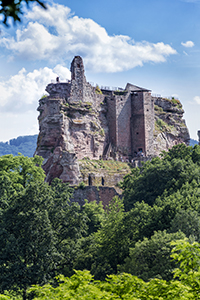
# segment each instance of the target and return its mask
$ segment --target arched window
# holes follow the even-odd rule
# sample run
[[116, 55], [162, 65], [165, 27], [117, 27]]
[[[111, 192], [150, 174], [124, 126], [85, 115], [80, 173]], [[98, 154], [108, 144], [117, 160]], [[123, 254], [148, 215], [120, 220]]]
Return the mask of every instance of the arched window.
[[101, 182], [102, 180], [102, 186], [104, 186], [104, 181], [105, 183], [103, 176]]

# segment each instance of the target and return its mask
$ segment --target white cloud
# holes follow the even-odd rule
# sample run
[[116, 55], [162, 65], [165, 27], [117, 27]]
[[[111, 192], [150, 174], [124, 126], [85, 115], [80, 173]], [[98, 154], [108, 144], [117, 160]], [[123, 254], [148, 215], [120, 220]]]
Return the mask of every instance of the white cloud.
[[31, 110], [35, 110], [38, 104], [38, 101], [45, 92], [45, 88], [48, 83], [53, 79], [55, 80], [58, 75], [62, 81], [63, 80], [70, 79], [70, 71], [66, 68], [58, 64], [54, 69], [47, 68], [47, 67], [27, 73], [24, 67], [15, 75], [11, 77], [6, 81], [0, 82], [0, 88], [1, 92], [0, 105], [1, 112], [11, 112], [16, 114], [20, 114]]
[[142, 65], [147, 62], [153, 62], [155, 63], [164, 62], [169, 55], [176, 54], [176, 50], [169, 45], [162, 42], [156, 43], [144, 42], [136, 42], [128, 36], [121, 35], [109, 36], [105, 29], [90, 19], [86, 19], [70, 15], [70, 8], [58, 4], [49, 5], [47, 12], [35, 5], [32, 10], [27, 13], [26, 17], [28, 21], [27, 26], [16, 31], [16, 37], [3, 37], [0, 42], [1, 46], [5, 47], [11, 51], [12, 55], [18, 56], [28, 60], [50, 60], [59, 63], [66, 60], [71, 60], [74, 55], [80, 55], [84, 58], [84, 62], [87, 68], [94, 71], [113, 72], [126, 70]]
[[194, 43], [191, 41], [187, 41], [185, 43], [183, 42], [182, 41], [181, 45], [187, 48], [190, 48], [194, 46]]
[[195, 102], [200, 105], [200, 96], [195, 96], [194, 99]]

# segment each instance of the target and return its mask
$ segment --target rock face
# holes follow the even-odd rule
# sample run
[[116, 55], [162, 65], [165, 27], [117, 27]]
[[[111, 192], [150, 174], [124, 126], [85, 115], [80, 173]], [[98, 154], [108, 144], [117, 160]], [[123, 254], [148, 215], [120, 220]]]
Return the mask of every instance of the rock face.
[[74, 186], [84, 179], [86, 183], [85, 174], [81, 174], [78, 161], [86, 157], [92, 160], [107, 159], [111, 159], [123, 161], [130, 161], [140, 153], [148, 158], [159, 154], [162, 150], [166, 150], [177, 143], [189, 141], [189, 134], [186, 125], [182, 118], [183, 114], [182, 106], [178, 100], [171, 101], [166, 99], [152, 97], [150, 91], [128, 83], [124, 89], [113, 90], [109, 89], [102, 89], [90, 85], [86, 80], [82, 58], [77, 55], [72, 62], [71, 67], [71, 81], [52, 83], [45, 88], [49, 95], [40, 99], [38, 110], [40, 114], [38, 118], [40, 132], [38, 137], [37, 148], [35, 154], [44, 157], [43, 167], [46, 173], [46, 181], [51, 182], [53, 178], [57, 177]]
[[43, 166], [46, 173], [46, 181], [51, 182], [53, 178], [57, 177], [61, 179], [65, 182], [69, 182], [71, 184], [78, 184], [80, 175], [78, 161], [77, 163], [76, 155], [73, 144], [70, 137], [69, 130], [69, 119], [62, 113], [61, 108], [64, 104], [64, 99], [60, 98], [56, 98], [56, 95], [44, 98], [40, 100], [40, 104], [38, 110], [40, 114], [38, 118], [40, 126], [40, 132], [38, 137], [37, 148], [35, 154], [44, 157]]
[[183, 120], [183, 115], [184, 111], [181, 104], [179, 100], [173, 99], [172, 100], [161, 98], [157, 98], [153, 97], [154, 102], [155, 116], [154, 140], [154, 154], [159, 155], [161, 151], [165, 150], [165, 151], [177, 144], [182, 143], [189, 145], [190, 138], [188, 130], [184, 118]]
[[51, 182], [53, 178], [57, 177], [73, 185], [78, 184], [81, 180], [81, 175], [79, 169], [78, 159], [82, 159], [86, 156], [92, 159], [98, 159], [102, 154], [105, 147], [108, 143], [108, 127], [107, 120], [105, 116], [106, 110], [106, 105], [102, 102], [104, 98], [102, 94], [97, 94], [92, 86], [85, 80], [83, 63], [81, 57], [76, 57], [73, 61], [71, 66], [72, 74], [72, 82], [64, 83], [49, 84], [45, 89], [50, 95], [40, 100], [38, 110], [40, 114], [38, 118], [39, 122], [39, 128], [40, 132], [38, 137], [37, 148], [35, 154], [44, 157], [43, 167], [46, 173], [46, 181]]

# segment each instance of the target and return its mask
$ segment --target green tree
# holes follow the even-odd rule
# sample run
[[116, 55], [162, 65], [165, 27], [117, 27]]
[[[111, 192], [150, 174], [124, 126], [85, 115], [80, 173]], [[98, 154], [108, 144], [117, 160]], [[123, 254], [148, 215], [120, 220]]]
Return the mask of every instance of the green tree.
[[179, 230], [183, 232], [186, 236], [187, 238], [192, 237], [197, 241], [199, 242], [200, 240], [200, 217], [197, 211], [190, 209], [184, 210], [182, 209], [178, 211], [171, 223], [171, 226], [170, 231], [172, 232], [176, 232]]
[[57, 254], [54, 245], [54, 233], [49, 218], [48, 211], [52, 204], [52, 200], [51, 191], [47, 183], [30, 182], [27, 187], [16, 195], [12, 197], [12, 201], [7, 208], [4, 209], [1, 214], [0, 231], [0, 242], [1, 246], [0, 251], [0, 290], [2, 291], [11, 289], [16, 290], [23, 290], [23, 299], [26, 300], [26, 292], [28, 287], [33, 284], [47, 282], [47, 280], [56, 275], [53, 271], [55, 268]]
[[0, 159], [0, 176], [7, 176], [11, 181], [14, 189], [18, 190], [22, 188], [24, 188], [31, 182], [37, 181], [42, 182], [44, 181], [45, 175], [45, 174], [42, 168], [41, 169], [43, 158], [39, 156], [32, 157], [34, 158], [24, 157], [23, 155], [19, 154], [18, 156], [9, 155], [1, 156]]
[[129, 211], [125, 213], [125, 216], [123, 221], [126, 229], [126, 232], [129, 233], [130, 242], [130, 246], [134, 248], [136, 241], [141, 240], [145, 237], [150, 238], [154, 233], [154, 231], [161, 230], [165, 229], [164, 222], [160, 222], [160, 219], [162, 219], [162, 207], [158, 207], [155, 205], [151, 206], [146, 203], [143, 200], [140, 204], [140, 202], [136, 202], [133, 208]]
[[4, 18], [3, 22], [7, 27], [8, 25], [8, 18], [11, 18], [14, 22], [19, 21], [21, 21], [21, 15], [23, 15], [23, 8], [24, 4], [27, 4], [28, 7], [32, 2], [39, 4], [41, 7], [46, 8], [46, 7], [43, 1], [37, 0], [1, 0], [0, 3], [0, 14], [2, 14]]
[[87, 217], [87, 227], [88, 225], [87, 231], [87, 235], [89, 235], [95, 232], [102, 227], [101, 226], [101, 225], [105, 217], [105, 211], [104, 211], [102, 203], [98, 203], [95, 201], [87, 202], [89, 201], [85, 200], [85, 204], [82, 207], [82, 213], [86, 215]]
[[183, 144], [180, 145], [175, 146], [168, 152], [164, 153], [162, 158], [157, 157], [146, 163], [145, 163], [141, 169], [137, 168], [133, 169], [131, 174], [126, 175], [121, 185], [124, 191], [124, 201], [126, 210], [130, 210], [134, 205], [138, 201], [144, 201], [150, 205], [154, 205], [156, 198], [164, 196], [166, 197], [178, 191], [182, 186], [195, 180], [199, 184], [200, 172], [199, 162], [198, 158], [199, 146], [194, 147], [196, 148], [187, 147]]
[[88, 268], [96, 279], [104, 279], [107, 274], [117, 273], [117, 265], [123, 263], [125, 258], [129, 252], [129, 232], [127, 232], [124, 223], [124, 210], [123, 201], [117, 197], [114, 197], [110, 204], [108, 206], [105, 212], [105, 215], [102, 220], [101, 226], [96, 232], [92, 233], [87, 237], [81, 241], [81, 246], [80, 251], [77, 258], [74, 263], [74, 268], [83, 269]]
[[135, 276], [125, 273], [117, 275], [108, 275], [105, 281], [98, 281], [94, 280], [92, 275], [87, 271], [76, 271], [75, 275], [69, 278], [61, 276], [58, 277], [59, 285], [55, 288], [50, 285], [40, 286], [35, 286], [30, 289], [30, 291], [35, 293], [34, 300], [44, 300], [63, 299], [68, 300], [97, 299], [118, 300], [116, 299], [133, 300], [147, 300], [151, 299], [158, 300], [189, 300], [193, 299], [193, 293], [188, 291], [188, 287], [177, 281], [173, 281], [167, 282], [163, 280], [154, 279], [147, 283]]
[[81, 208], [79, 204], [70, 200], [73, 190], [68, 183], [64, 183], [59, 179], [54, 179], [51, 184], [50, 188], [51, 188], [53, 200], [53, 204], [49, 210], [49, 218], [51, 222], [53, 231], [55, 232], [55, 246], [60, 256], [59, 262], [57, 264], [57, 274], [61, 273], [66, 276], [70, 276], [74, 273], [73, 269], [73, 265], [76, 258], [80, 250], [80, 240], [84, 237], [88, 235], [88, 217], [83, 208]]
[[142, 241], [136, 242], [135, 247], [130, 249], [130, 257], [125, 258], [125, 264], [119, 267], [119, 270], [125, 272], [130, 273], [139, 277], [146, 281], [155, 277], [164, 279], [165, 280], [169, 280], [173, 278], [172, 272], [175, 267], [175, 262], [170, 259], [171, 250], [173, 248], [169, 242], [182, 239], [186, 236], [180, 232], [169, 234], [165, 231], [160, 231], [155, 233], [150, 239], [146, 238]]
[[189, 287], [189, 291], [193, 293], [194, 297], [194, 299], [200, 299], [200, 244], [196, 242], [190, 243], [189, 243], [188, 239], [184, 239], [184, 240], [175, 241], [171, 242], [172, 247], [173, 246], [171, 257], [179, 264], [179, 267], [174, 270], [174, 278], [178, 278], [183, 284]]

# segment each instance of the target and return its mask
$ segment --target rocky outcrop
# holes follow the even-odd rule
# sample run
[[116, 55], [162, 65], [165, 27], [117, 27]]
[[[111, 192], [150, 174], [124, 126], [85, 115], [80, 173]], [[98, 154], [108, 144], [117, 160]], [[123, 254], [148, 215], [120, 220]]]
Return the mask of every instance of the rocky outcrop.
[[116, 166], [116, 170], [113, 172], [113, 166], [105, 166], [101, 168], [98, 164], [92, 170], [88, 169], [89, 163], [82, 159], [96, 160], [103, 159], [117, 161], [123, 163], [134, 159], [134, 166], [138, 165], [135, 159], [136, 154], [144, 152], [142, 159], [148, 159], [155, 155], [159, 155], [162, 150], [166, 150], [179, 143], [188, 143], [189, 139], [189, 134], [183, 116], [184, 111], [180, 102], [175, 99], [171, 100], [167, 99], [151, 97], [151, 91], [129, 84], [125, 88], [116, 91], [112, 90], [96, 88], [89, 84], [86, 80], [82, 58], [77, 55], [72, 62], [71, 67], [71, 81], [51, 83], [45, 88], [49, 95], [39, 100], [39, 133], [37, 147], [35, 154], [44, 157], [43, 168], [46, 173], [46, 181], [51, 183], [52, 179], [57, 177], [72, 185], [76, 185], [82, 181], [90, 185], [96, 185], [115, 186], [118, 181], [130, 170], [124, 170], [124, 166]]
[[154, 137], [154, 153], [157, 157], [164, 149], [166, 151], [176, 145], [180, 143], [184, 143], [188, 145], [190, 139], [189, 132], [184, 119], [183, 118], [184, 110], [182, 109], [182, 105], [179, 100], [175, 99], [170, 100], [165, 98], [160, 98], [152, 97], [154, 101], [155, 118]]
[[[64, 83], [49, 84], [45, 89], [50, 95], [41, 99], [40, 98], [38, 110], [40, 114], [38, 118], [39, 122], [39, 135], [35, 155], [39, 155], [44, 158], [43, 167], [46, 173], [46, 181], [51, 182], [53, 178], [57, 177], [73, 185], [78, 184], [81, 180], [81, 174], [79, 168], [78, 160], [87, 157], [91, 159], [99, 159], [101, 156], [105, 147], [108, 142], [108, 129], [107, 120], [105, 116], [106, 108], [103, 95], [95, 93], [95, 88], [85, 81], [84, 71], [81, 58], [77, 57], [76, 62], [73, 60], [72, 81]], [[75, 63], [82, 68], [82, 72], [77, 73], [74, 67]], [[84, 93], [82, 93], [82, 79], [84, 82]]]
[[51, 182], [53, 178], [57, 177], [61, 179], [65, 182], [69, 182], [71, 184], [78, 184], [80, 176], [79, 166], [74, 148], [72, 141], [70, 137], [69, 130], [70, 121], [62, 112], [61, 108], [64, 104], [65, 99], [61, 98], [56, 98], [51, 96], [41, 99], [39, 105], [38, 110], [40, 114], [38, 118], [40, 127], [40, 132], [38, 138], [37, 147], [35, 155], [41, 155], [44, 159], [43, 164], [43, 168], [46, 173], [46, 181]]

